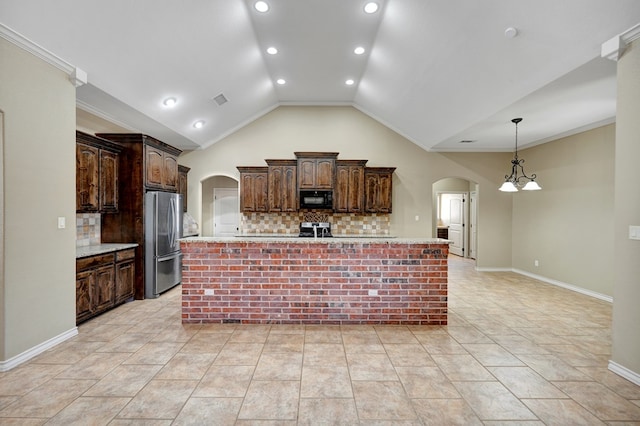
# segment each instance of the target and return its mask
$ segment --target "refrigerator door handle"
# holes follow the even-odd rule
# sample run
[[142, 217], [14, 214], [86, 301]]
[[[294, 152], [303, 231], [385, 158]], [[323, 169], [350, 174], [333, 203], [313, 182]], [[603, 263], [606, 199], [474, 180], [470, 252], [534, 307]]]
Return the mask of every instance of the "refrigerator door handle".
[[167, 212], [168, 216], [168, 222], [166, 223], [170, 224], [169, 228], [169, 232], [168, 235], [170, 247], [175, 250], [175, 226], [173, 226], [174, 221], [175, 219], [174, 215], [175, 205], [175, 201], [172, 197], [170, 200], [170, 207]]

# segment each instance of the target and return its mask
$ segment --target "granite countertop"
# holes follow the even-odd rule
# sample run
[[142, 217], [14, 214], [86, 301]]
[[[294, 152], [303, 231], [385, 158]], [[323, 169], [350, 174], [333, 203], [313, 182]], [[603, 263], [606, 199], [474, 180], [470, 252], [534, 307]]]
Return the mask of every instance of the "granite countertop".
[[84, 246], [76, 247], [76, 258], [80, 258], [84, 257], [91, 256], [113, 252], [136, 247], [139, 245], [136, 243], [103, 243], [103, 244]]
[[438, 238], [416, 237], [412, 238], [377, 235], [337, 235], [327, 238], [299, 237], [295, 234], [252, 234], [250, 235], [239, 235], [231, 237], [194, 237], [184, 238], [180, 241], [189, 242], [274, 242], [298, 243], [302, 244], [315, 243], [325, 244], [332, 243], [338, 244], [347, 243], [377, 243], [400, 244], [450, 244], [450, 240]]

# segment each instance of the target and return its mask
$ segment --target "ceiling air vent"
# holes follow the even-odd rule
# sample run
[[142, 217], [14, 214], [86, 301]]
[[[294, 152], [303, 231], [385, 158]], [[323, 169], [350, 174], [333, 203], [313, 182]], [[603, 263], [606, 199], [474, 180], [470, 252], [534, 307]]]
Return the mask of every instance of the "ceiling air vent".
[[464, 144], [468, 144], [473, 143], [476, 141], [474, 140], [462, 140], [458, 143]]
[[228, 100], [222, 93], [213, 98], [214, 100], [218, 105], [219, 106], [221, 106], [229, 101]]

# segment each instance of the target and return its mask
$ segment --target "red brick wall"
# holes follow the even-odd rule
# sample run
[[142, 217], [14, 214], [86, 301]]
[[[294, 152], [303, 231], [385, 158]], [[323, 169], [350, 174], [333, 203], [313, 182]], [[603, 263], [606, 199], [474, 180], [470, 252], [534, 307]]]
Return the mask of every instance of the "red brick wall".
[[[442, 325], [447, 323], [447, 244], [382, 243], [322, 242], [221, 242], [183, 241], [182, 318], [183, 323], [211, 323], [230, 322], [253, 323], [313, 323], [336, 324], [344, 323], [427, 324]], [[369, 290], [377, 290], [377, 295], [369, 295]]]

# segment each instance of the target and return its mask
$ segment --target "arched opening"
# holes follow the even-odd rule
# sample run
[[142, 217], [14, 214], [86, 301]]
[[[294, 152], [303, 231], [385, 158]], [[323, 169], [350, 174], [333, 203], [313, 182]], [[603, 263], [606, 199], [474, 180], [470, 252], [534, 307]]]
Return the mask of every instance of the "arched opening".
[[238, 181], [230, 177], [221, 175], [217, 175], [204, 179], [201, 183], [201, 192], [202, 196], [201, 205], [201, 215], [202, 221], [200, 230], [202, 236], [228, 236], [237, 234], [240, 220], [239, 204]]
[[433, 226], [432, 235], [451, 240], [450, 249], [450, 254], [468, 258], [477, 259], [477, 252], [478, 184], [463, 178], [453, 177], [447, 177], [434, 182], [432, 186]]

